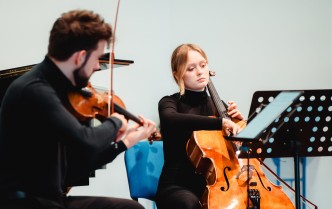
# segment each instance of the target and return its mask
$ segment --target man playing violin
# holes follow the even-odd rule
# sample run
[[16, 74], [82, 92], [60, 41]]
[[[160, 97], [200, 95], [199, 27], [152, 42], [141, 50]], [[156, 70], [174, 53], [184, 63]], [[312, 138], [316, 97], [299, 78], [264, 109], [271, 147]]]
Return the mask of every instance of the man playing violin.
[[90, 208], [117, 209], [131, 208], [144, 209], [140, 204], [132, 200], [109, 197], [68, 196], [66, 192], [67, 188], [85, 179], [90, 173], [115, 159], [117, 155], [129, 148], [141, 140], [147, 138], [156, 131], [155, 122], [140, 116], [142, 123], [129, 126], [125, 116], [118, 113], [113, 113], [98, 126], [92, 127], [80, 121], [68, 108], [69, 101], [68, 93], [86, 86], [92, 74], [99, 69], [99, 57], [103, 54], [106, 47], [113, 38], [112, 29], [99, 15], [87, 10], [74, 10], [63, 14], [55, 22], [50, 32], [48, 52], [43, 61], [31, 70], [15, 80], [9, 87], [4, 97], [1, 108], [0, 127], [0, 208], [21, 209], [35, 209], [58, 208], [79, 209]]

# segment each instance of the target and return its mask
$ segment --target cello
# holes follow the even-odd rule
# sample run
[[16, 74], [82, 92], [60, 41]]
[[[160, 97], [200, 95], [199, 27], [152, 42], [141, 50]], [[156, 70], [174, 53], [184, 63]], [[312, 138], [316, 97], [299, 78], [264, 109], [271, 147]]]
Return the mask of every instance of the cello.
[[[262, 170], [260, 160], [256, 159], [238, 159], [236, 154], [237, 148], [234, 143], [225, 139], [226, 130], [220, 131], [213, 131], [202, 130], [198, 131], [194, 131], [187, 143], [187, 154], [196, 169], [196, 173], [203, 175], [205, 177], [207, 184], [205, 191], [201, 199], [202, 209], [241, 209], [245, 208], [250, 209], [294, 209], [295, 207], [290, 198], [284, 192], [281, 187], [270, 182]], [[246, 122], [242, 120], [231, 119], [227, 114], [227, 107], [220, 98], [210, 78], [210, 80], [207, 86], [213, 102], [217, 110], [220, 117], [226, 118], [230, 119], [242, 128], [246, 126]], [[215, 75], [211, 71], [210, 76]]]

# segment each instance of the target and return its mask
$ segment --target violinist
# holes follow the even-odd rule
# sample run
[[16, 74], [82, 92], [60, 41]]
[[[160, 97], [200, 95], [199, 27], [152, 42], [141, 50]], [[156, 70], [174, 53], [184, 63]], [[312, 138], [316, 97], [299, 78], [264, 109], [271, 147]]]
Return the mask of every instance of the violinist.
[[[171, 68], [173, 76], [179, 88], [179, 92], [161, 98], [158, 105], [161, 132], [164, 144], [164, 166], [160, 178], [156, 198], [157, 209], [202, 209], [200, 201], [207, 184], [204, 176], [195, 173], [195, 168], [186, 153], [186, 145], [193, 132], [199, 130], [218, 130], [227, 129], [234, 135], [238, 133], [241, 128], [235, 123], [228, 119], [219, 117], [210, 117], [216, 115], [216, 110], [207, 91], [207, 85], [209, 81], [209, 72], [208, 59], [205, 53], [199, 46], [192, 44], [183, 44], [174, 49], [171, 59]], [[234, 100], [228, 103], [228, 115], [232, 118], [244, 119]]]
[[124, 115], [114, 112], [97, 126], [89, 126], [86, 122], [82, 122], [66, 107], [69, 103], [68, 93], [88, 85], [90, 76], [99, 68], [99, 58], [104, 52], [113, 37], [111, 26], [105, 22], [101, 16], [91, 11], [85, 10], [72, 10], [61, 15], [54, 23], [49, 36], [48, 52], [43, 60], [31, 70], [15, 80], [9, 87], [5, 95], [1, 106], [0, 131], [0, 208], [17, 209], [83, 209], [87, 208], [102, 209], [123, 209], [128, 208], [141, 209], [145, 208], [136, 201], [127, 199], [111, 197], [85, 196], [68, 196], [67, 188], [74, 185], [88, 177], [90, 173], [104, 165], [111, 162], [121, 153], [143, 139], [147, 138], [156, 131], [155, 122], [140, 116], [142, 124], [129, 125]]

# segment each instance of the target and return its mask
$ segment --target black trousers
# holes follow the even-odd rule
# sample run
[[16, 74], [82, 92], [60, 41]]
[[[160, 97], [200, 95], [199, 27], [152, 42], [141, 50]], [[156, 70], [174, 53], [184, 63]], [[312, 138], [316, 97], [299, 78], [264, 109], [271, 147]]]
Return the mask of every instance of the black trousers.
[[170, 186], [167, 188], [157, 192], [156, 201], [156, 203], [157, 209], [201, 209], [200, 199], [192, 192], [185, 188], [177, 186]]
[[6, 200], [0, 201], [0, 209], [145, 209], [142, 205], [135, 201], [130, 199], [118, 198], [108, 197], [86, 196], [70, 196], [63, 199], [63, 204], [45, 199], [39, 198], [33, 198], [29, 197], [27, 198]]

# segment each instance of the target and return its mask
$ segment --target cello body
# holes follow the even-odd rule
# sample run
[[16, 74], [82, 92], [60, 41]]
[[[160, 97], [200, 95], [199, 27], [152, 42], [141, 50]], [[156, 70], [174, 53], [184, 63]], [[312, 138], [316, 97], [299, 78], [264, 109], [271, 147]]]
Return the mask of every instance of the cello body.
[[[296, 209], [290, 198], [285, 194], [281, 187], [270, 182], [262, 170], [260, 161], [255, 158], [241, 159], [237, 158], [235, 144], [227, 140], [223, 136], [227, 134], [221, 130], [212, 131], [201, 130], [199, 131], [194, 131], [190, 139], [188, 140], [186, 148], [187, 154], [196, 170], [196, 173], [204, 176], [207, 184], [205, 191], [201, 199], [202, 208], [205, 209]], [[247, 124], [244, 120], [231, 119], [227, 114], [227, 108], [218, 95], [210, 79], [208, 86], [209, 92], [220, 117], [230, 119], [242, 128]]]
[[[290, 198], [283, 192], [282, 187], [274, 184], [270, 182], [264, 173], [258, 160], [253, 158], [249, 160], [249, 167], [246, 159], [238, 159], [230, 142], [224, 138], [221, 131], [195, 131], [187, 144], [187, 153], [193, 163], [196, 167], [196, 172], [205, 176], [207, 183], [205, 191], [201, 199], [202, 209], [243, 209], [247, 208], [276, 209], [296, 209]], [[248, 179], [248, 168], [250, 175]]]

